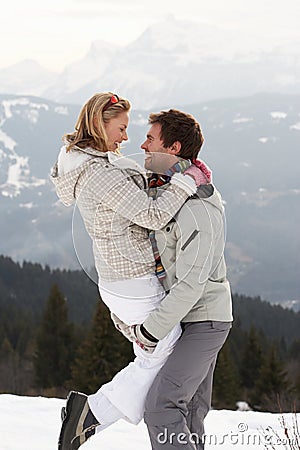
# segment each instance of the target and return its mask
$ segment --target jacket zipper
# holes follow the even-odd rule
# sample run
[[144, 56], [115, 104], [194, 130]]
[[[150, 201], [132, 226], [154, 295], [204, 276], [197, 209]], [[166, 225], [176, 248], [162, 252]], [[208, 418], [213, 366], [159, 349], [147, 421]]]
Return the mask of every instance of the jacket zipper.
[[199, 232], [199, 230], [194, 230], [192, 234], [191, 234], [187, 240], [183, 245], [181, 248], [181, 249], [183, 252], [186, 248], [197, 235]]

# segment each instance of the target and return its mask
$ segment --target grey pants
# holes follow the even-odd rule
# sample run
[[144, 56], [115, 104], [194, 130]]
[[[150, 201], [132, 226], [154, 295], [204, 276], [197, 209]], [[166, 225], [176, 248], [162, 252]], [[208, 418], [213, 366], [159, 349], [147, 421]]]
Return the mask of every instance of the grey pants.
[[191, 322], [183, 324], [183, 332], [172, 353], [156, 377], [146, 398], [144, 420], [147, 426], [153, 450], [172, 450], [176, 449], [193, 450], [204, 450], [203, 438], [204, 430], [203, 421], [211, 406], [213, 375], [218, 353], [227, 338], [231, 326], [231, 322], [204, 321], [206, 322]]

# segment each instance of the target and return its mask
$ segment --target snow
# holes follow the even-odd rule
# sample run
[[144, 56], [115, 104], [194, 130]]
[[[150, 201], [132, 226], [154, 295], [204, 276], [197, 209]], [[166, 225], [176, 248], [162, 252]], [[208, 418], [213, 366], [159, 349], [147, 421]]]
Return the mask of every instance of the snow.
[[30, 122], [34, 124], [36, 124], [37, 123], [39, 118], [39, 114], [38, 110], [33, 109], [29, 109], [25, 111], [25, 115], [29, 121]]
[[275, 143], [276, 142], [278, 138], [274, 137], [275, 136], [271, 137], [267, 137], [263, 136], [265, 137], [261, 137], [257, 140], [263, 144], [268, 143], [266, 142], [270, 142]]
[[50, 71], [41, 66], [40, 64], [32, 60], [24, 60], [22, 61], [0, 70], [0, 84], [2, 93], [6, 92], [7, 93], [21, 94], [42, 96], [42, 94], [48, 86], [53, 84], [57, 78], [57, 74]]
[[60, 105], [54, 108], [54, 110], [56, 113], [64, 115], [68, 115], [69, 113], [68, 107]]
[[[28, 157], [23, 157], [19, 156], [12, 150], [13, 155], [9, 155], [9, 157], [13, 162], [8, 169], [7, 179], [5, 183], [0, 186], [3, 190], [2, 191], [2, 195], [8, 197], [14, 197], [20, 194], [22, 189], [25, 187], [35, 187], [47, 184], [46, 183], [46, 180], [28, 176], [30, 173], [28, 162]], [[1, 140], [1, 134], [0, 137]]]
[[290, 125], [290, 129], [298, 131], [300, 131], [300, 122], [299, 122], [295, 124], [291, 126]]
[[35, 205], [34, 206], [33, 202], [29, 202], [27, 203], [21, 203], [20, 202], [19, 207], [28, 209], [32, 209]]
[[136, 119], [132, 119], [131, 122], [132, 125], [143, 126], [143, 127], [148, 124], [148, 119], [141, 114], [138, 114], [138, 118]]
[[21, 98], [17, 98], [12, 100], [4, 100], [2, 101], [2, 105], [4, 109], [5, 118], [8, 119], [12, 118], [13, 114], [12, 112], [12, 108], [16, 106], [30, 106], [31, 110], [31, 115], [33, 110], [38, 110], [40, 109], [49, 110], [49, 106], [47, 104], [41, 103], [37, 103], [31, 102], [28, 98], [22, 97]]
[[84, 58], [69, 64], [57, 78], [55, 83], [50, 86], [43, 94], [46, 98], [57, 100], [67, 94], [78, 90], [82, 87], [87, 85], [97, 78], [101, 78], [109, 66], [118, 51], [119, 47], [113, 44], [109, 44], [101, 41], [93, 41], [88, 52], [84, 57]]
[[297, 82], [297, 77], [295, 74], [287, 73], [277, 73], [274, 78], [276, 82], [277, 82], [279, 86], [287, 86], [292, 85]]
[[[215, 99], [225, 95], [237, 97], [262, 92], [298, 93], [299, 89], [299, 60], [296, 52], [298, 41], [293, 40], [275, 46], [273, 38], [263, 40], [252, 33], [243, 32], [243, 39], [237, 39], [236, 31], [227, 25], [218, 28], [209, 23], [202, 17], [203, 22], [183, 20], [168, 15], [161, 21], [150, 26], [134, 41], [127, 45], [116, 46], [99, 41], [93, 42], [89, 50], [82, 58], [67, 65], [61, 73], [52, 73], [33, 61], [22, 61], [9, 67], [0, 70], [0, 83], [2, 93], [11, 93], [23, 95], [31, 94], [56, 101], [81, 104], [91, 95], [99, 90], [114, 90], [131, 99], [136, 108], [147, 109], [166, 104], [187, 104], [199, 101]], [[163, 84], [159, 91], [153, 92], [157, 82]], [[171, 90], [172, 83], [175, 87], [175, 97]], [[122, 67], [122, 75], [120, 78], [120, 67]], [[147, 82], [150, 74], [151, 80]]]
[[233, 122], [234, 123], [245, 123], [253, 121], [253, 118], [242, 117], [238, 117], [234, 119]]
[[259, 142], [263, 143], [263, 144], [268, 142], [269, 140], [269, 138], [267, 137], [262, 137], [258, 139], [259, 141]]
[[19, 179], [21, 178], [23, 170], [28, 167], [28, 157], [21, 157], [16, 154], [15, 154], [13, 158], [13, 160], [15, 160], [14, 164], [11, 164], [8, 170], [7, 184], [16, 186], [17, 188], [19, 185]]
[[[15, 396], [10, 394], [1, 394], [0, 399], [1, 423], [0, 421], [1, 450], [56, 450], [60, 426], [60, 408], [65, 405], [65, 400], [54, 398]], [[246, 450], [263, 450], [267, 437], [267, 427], [271, 427], [278, 432], [279, 438], [272, 434], [269, 438], [277, 450], [284, 449], [284, 437], [279, 420], [282, 415], [276, 414], [247, 411], [210, 410], [205, 422], [206, 430], [206, 450], [218, 449], [223, 450], [241, 449]], [[137, 427], [124, 421], [120, 421], [93, 437], [82, 446], [82, 450], [96, 450], [100, 449], [111, 450], [130, 450], [134, 448], [140, 450], [150, 450], [151, 448], [145, 424], [141, 422]], [[293, 414], [285, 414], [284, 416], [290, 425], [292, 422]], [[164, 433], [160, 438], [162, 443], [167, 439]], [[180, 440], [188, 439], [183, 436], [179, 436]]]
[[273, 119], [285, 119], [287, 117], [287, 113], [279, 111], [274, 111], [270, 113], [270, 114]]
[[0, 128], [0, 142], [2, 142], [4, 144], [5, 148], [9, 149], [9, 150], [13, 151], [17, 143], [9, 136], [2, 130]]
[[10, 119], [13, 115], [11, 109], [14, 106], [18, 105], [25, 106], [23, 105], [28, 105], [29, 101], [28, 99], [24, 98], [19, 98], [21, 99], [8, 100], [4, 100], [2, 103], [4, 110], [6, 119]]
[[5, 197], [11, 197], [10, 193], [8, 191], [4, 190], [2, 190], [1, 193], [2, 196]]
[[172, 13], [162, 17], [161, 21], [153, 24], [146, 29], [139, 38], [127, 47], [130, 51], [132, 48], [147, 49], [153, 52], [157, 50], [162, 51], [176, 57], [178, 62], [184, 64], [190, 61], [203, 61], [218, 58], [229, 61], [241, 60], [246, 61], [252, 61], [256, 55], [253, 55], [253, 44], [255, 37], [253, 36], [242, 43], [236, 39], [234, 33], [227, 27], [226, 29], [204, 22], [198, 22], [183, 20], [177, 20]]
[[[26, 187], [34, 187], [41, 186], [46, 184], [46, 180], [37, 178], [30, 175], [29, 158], [18, 155], [15, 149], [17, 147], [17, 143], [13, 138], [9, 136], [0, 128], [0, 143], [10, 152], [5, 152], [0, 148], [0, 161], [3, 161], [8, 158], [10, 160], [5, 183], [0, 185], [0, 192], [2, 196], [12, 198], [20, 194], [22, 189]], [[49, 110], [48, 104], [32, 102], [27, 98], [23, 97], [10, 100], [3, 100], [2, 103], [5, 118], [1, 122], [0, 126], [13, 117], [13, 113], [19, 113], [21, 112], [15, 109], [16, 106], [24, 106], [28, 107], [24, 113], [28, 121], [35, 125], [39, 119], [39, 110]]]

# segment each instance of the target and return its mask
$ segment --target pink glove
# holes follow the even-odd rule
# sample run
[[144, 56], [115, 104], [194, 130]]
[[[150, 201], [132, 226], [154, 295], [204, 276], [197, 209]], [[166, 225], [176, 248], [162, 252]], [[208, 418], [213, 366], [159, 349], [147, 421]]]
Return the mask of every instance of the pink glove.
[[188, 175], [192, 177], [195, 181], [196, 185], [199, 186], [204, 184], [205, 185], [211, 182], [211, 172], [209, 168], [202, 161], [198, 160], [193, 160], [193, 164], [187, 169], [184, 171], [184, 175]]

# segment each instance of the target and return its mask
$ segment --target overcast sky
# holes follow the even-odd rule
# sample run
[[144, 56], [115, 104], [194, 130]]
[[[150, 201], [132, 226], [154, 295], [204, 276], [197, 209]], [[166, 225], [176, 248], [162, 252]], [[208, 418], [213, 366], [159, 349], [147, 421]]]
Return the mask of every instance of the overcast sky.
[[186, 19], [213, 25], [236, 32], [236, 38], [240, 40], [247, 36], [257, 36], [263, 42], [280, 42], [284, 44], [295, 39], [300, 43], [300, 0], [146, 0], [6, 0], [0, 11], [0, 69], [25, 59], [34, 59], [44, 66], [55, 71], [61, 71], [65, 65], [83, 57], [88, 50], [92, 41], [99, 40], [125, 45], [136, 39], [148, 26], [161, 20], [170, 13], [177, 19]]

